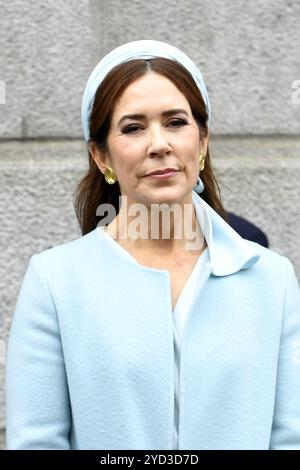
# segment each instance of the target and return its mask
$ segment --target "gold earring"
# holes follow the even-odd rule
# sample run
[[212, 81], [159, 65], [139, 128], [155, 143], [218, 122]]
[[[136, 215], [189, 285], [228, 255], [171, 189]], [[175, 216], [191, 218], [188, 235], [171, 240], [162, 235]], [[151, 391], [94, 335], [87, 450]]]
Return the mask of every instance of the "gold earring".
[[200, 169], [199, 167], [200, 172], [203, 171], [205, 163], [205, 157], [204, 153], [201, 152], [199, 156], [199, 161]]
[[105, 168], [104, 177], [107, 183], [112, 184], [114, 184], [116, 181], [116, 176], [113, 169], [110, 167]]

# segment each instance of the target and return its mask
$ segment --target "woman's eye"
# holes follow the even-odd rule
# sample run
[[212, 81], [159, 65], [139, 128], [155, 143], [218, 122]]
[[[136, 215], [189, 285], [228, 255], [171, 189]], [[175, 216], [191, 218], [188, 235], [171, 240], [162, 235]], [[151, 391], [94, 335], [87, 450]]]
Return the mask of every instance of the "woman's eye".
[[[175, 124], [184, 125], [188, 123], [184, 120], [180, 119], [178, 119], [170, 121], [170, 124]], [[175, 127], [177, 127], [176, 125]]]
[[[171, 127], [178, 127], [182, 125], [186, 125], [187, 123], [188, 122], [182, 119], [175, 119], [171, 121], [170, 120], [168, 124], [169, 126], [171, 123]], [[122, 133], [126, 134], [127, 133], [135, 132], [140, 129], [140, 126], [136, 125], [132, 125], [125, 127], [122, 131]]]
[[135, 132], [135, 129], [137, 129], [140, 127], [136, 125], [132, 125], [130, 126], [129, 126], [123, 129], [122, 132], [124, 133]]

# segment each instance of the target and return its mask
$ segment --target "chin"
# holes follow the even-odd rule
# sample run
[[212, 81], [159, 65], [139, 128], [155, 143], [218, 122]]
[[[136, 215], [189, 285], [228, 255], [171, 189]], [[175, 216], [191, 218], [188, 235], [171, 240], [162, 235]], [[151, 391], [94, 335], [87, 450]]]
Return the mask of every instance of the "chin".
[[148, 203], [156, 204], [160, 204], [164, 203], [169, 204], [176, 203], [180, 203], [186, 196], [186, 190], [183, 190], [183, 188], [177, 187], [173, 187], [157, 188], [154, 190], [149, 190], [147, 193], [147, 197]]

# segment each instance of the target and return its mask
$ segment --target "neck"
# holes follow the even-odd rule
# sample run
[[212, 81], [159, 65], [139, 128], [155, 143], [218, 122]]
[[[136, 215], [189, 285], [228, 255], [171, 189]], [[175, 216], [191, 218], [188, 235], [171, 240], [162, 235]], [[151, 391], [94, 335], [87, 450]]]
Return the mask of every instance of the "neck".
[[162, 204], [138, 205], [138, 211], [133, 211], [133, 204], [125, 204], [123, 199], [119, 213], [107, 227], [106, 231], [121, 244], [136, 251], [145, 251], [154, 253], [163, 256], [170, 256], [185, 250], [198, 251], [202, 251], [206, 245], [205, 239], [203, 233], [197, 220], [195, 209], [192, 200], [191, 194], [189, 200], [181, 203], [173, 204]]

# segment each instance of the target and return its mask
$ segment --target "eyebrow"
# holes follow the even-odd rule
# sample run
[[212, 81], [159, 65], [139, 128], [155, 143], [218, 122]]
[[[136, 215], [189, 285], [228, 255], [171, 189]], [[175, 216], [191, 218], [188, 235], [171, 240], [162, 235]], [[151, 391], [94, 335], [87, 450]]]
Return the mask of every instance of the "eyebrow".
[[[183, 109], [178, 108], [176, 109], [172, 109], [165, 111], [160, 114], [164, 117], [166, 117], [175, 114], [182, 113], [188, 116], [188, 113]], [[126, 119], [142, 119], [146, 117], [144, 114], [127, 114], [129, 115], [125, 115], [119, 120], [118, 125], [118, 126]]]

